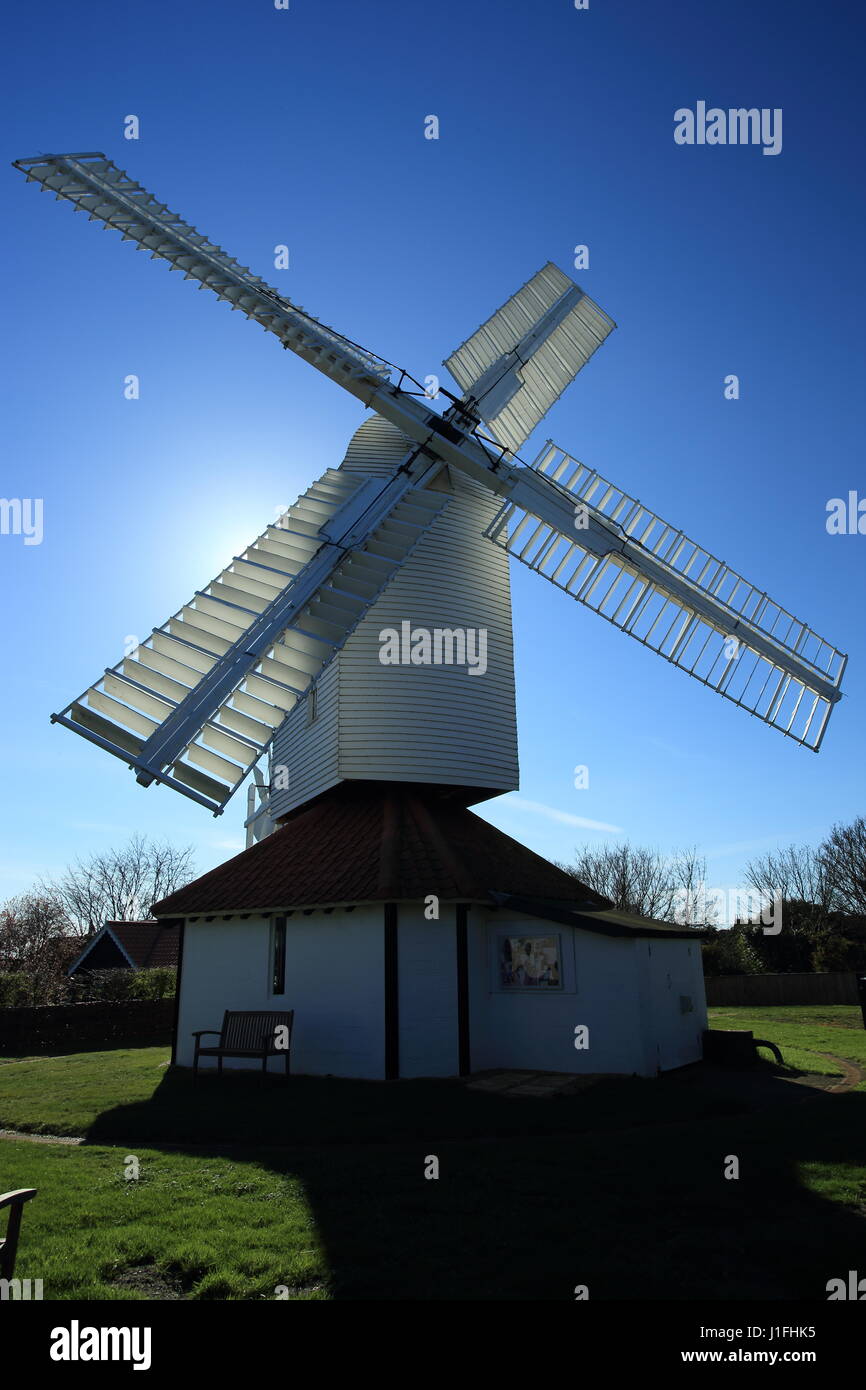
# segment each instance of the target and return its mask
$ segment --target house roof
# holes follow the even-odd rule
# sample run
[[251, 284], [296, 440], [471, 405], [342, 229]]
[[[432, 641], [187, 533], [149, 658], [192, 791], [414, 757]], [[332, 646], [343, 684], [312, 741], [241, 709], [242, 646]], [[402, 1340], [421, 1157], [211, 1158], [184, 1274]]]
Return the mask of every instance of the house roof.
[[295, 811], [275, 833], [156, 904], [152, 910], [160, 918], [287, 910], [347, 903], [419, 899], [435, 893], [440, 899], [480, 901], [607, 935], [689, 937], [703, 935], [701, 931], [643, 919], [616, 910], [608, 900], [434, 788], [382, 783], [346, 783]]
[[80, 956], [72, 963], [67, 973], [71, 974], [83, 963], [87, 956], [99, 942], [107, 937], [116, 945], [133, 969], [165, 967], [176, 968], [178, 961], [178, 933], [162, 923], [149, 919], [144, 921], [107, 922], [87, 943]]
[[146, 921], [105, 923], [107, 928], [137, 968], [177, 967], [178, 955], [178, 933], [165, 925], [153, 920]]
[[612, 936], [631, 937], [686, 938], [709, 939], [714, 933], [712, 928], [685, 926], [641, 917], [609, 906], [595, 909], [547, 901], [511, 894], [493, 893], [492, 897], [497, 904], [544, 919]]

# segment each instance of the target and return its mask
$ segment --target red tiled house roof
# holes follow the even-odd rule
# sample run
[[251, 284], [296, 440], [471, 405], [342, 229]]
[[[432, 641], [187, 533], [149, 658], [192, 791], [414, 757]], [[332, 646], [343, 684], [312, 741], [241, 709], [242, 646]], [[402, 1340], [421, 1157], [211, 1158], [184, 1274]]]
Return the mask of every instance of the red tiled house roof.
[[131, 922], [107, 922], [100, 931], [87, 941], [81, 955], [74, 960], [67, 973], [72, 975], [80, 968], [126, 968], [139, 969], [165, 967], [176, 969], [178, 961], [178, 932], [154, 920]]
[[604, 898], [563, 870], [522, 845], [435, 788], [399, 784], [347, 782], [293, 812], [275, 833], [154, 905], [153, 914], [161, 918], [263, 913], [362, 903], [423, 899], [432, 893], [445, 901], [481, 902], [610, 936], [651, 937], [705, 937], [706, 930], [653, 921], [617, 910]]
[[400, 785], [357, 783], [343, 786], [297, 809], [275, 833], [156, 904], [151, 911], [160, 917], [277, 910], [351, 903], [419, 899], [434, 893], [442, 900], [490, 901], [494, 892], [550, 899], [573, 906], [610, 907], [609, 903], [566, 873], [456, 802], [444, 798], [434, 789]]
[[177, 933], [155, 921], [139, 922], [111, 922], [106, 924], [137, 968], [177, 967], [178, 943]]

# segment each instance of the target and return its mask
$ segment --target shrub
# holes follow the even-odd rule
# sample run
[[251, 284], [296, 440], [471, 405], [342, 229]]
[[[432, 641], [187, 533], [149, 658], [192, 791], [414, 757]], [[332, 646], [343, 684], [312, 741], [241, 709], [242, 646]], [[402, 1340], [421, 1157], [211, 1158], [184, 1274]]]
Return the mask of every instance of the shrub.
[[28, 976], [22, 972], [0, 972], [0, 1007], [5, 1008], [24, 1007], [32, 1003], [31, 996], [32, 987]]
[[76, 1002], [123, 1002], [135, 1000], [157, 1000], [174, 997], [176, 986], [176, 972], [169, 966], [138, 971], [127, 968], [120, 968], [79, 972], [70, 982], [70, 998]]
[[866, 945], [843, 937], [828, 935], [819, 940], [814, 952], [813, 961], [813, 969], [820, 972], [859, 971], [866, 969]]
[[703, 945], [702, 951], [704, 972], [706, 976], [716, 976], [759, 973], [762, 968], [761, 962], [743, 927], [735, 926], [730, 928], [718, 929], [709, 941]]
[[160, 1000], [164, 998], [173, 998], [176, 992], [176, 970], [171, 967], [159, 967], [138, 971], [134, 976], [136, 992], [131, 997], [139, 999]]

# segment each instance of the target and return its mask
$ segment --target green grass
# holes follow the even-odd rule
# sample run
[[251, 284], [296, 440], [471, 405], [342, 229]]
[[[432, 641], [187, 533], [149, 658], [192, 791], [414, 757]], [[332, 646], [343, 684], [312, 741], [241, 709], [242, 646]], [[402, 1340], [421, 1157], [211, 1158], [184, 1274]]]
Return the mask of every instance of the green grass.
[[147, 1101], [153, 1094], [168, 1066], [170, 1049], [163, 1047], [71, 1054], [55, 1057], [0, 1058], [0, 1127], [47, 1134], [84, 1135], [101, 1113], [123, 1102]]
[[[819, 1053], [830, 1053], [847, 1059], [866, 1068], [866, 1037], [861, 1010], [855, 1006], [812, 1005], [808, 1006], [770, 1006], [757, 1009], [745, 1007], [721, 1006], [709, 1010], [710, 1027], [750, 1029], [757, 1037], [775, 1042], [782, 1051], [786, 1066], [793, 1070], [831, 1076], [843, 1074], [841, 1068], [821, 1057]], [[866, 1089], [866, 1083], [861, 1083], [860, 1089]]]
[[[25, 1231], [15, 1275], [42, 1279], [46, 1299], [137, 1299], [148, 1284], [160, 1296], [204, 1299], [273, 1298], [277, 1284], [302, 1291], [305, 1298], [320, 1297], [328, 1271], [303, 1184], [289, 1173], [275, 1173], [260, 1164], [125, 1148], [52, 1146], [13, 1141], [4, 1143], [0, 1152], [0, 1187], [36, 1186], [39, 1194], [25, 1209]], [[138, 1159], [139, 1180], [127, 1180], [130, 1156]]]
[[[866, 1097], [857, 1093], [833, 1096], [789, 1084], [768, 1065], [746, 1074], [690, 1072], [654, 1080], [608, 1080], [570, 1098], [519, 1101], [470, 1091], [454, 1082], [367, 1083], [304, 1078], [261, 1085], [257, 1077], [204, 1078], [195, 1090], [184, 1073], [166, 1073], [164, 1049], [139, 1049], [0, 1063], [0, 1126], [88, 1136], [82, 1146], [0, 1141], [0, 1189], [35, 1185], [40, 1194], [26, 1209], [17, 1276], [43, 1279], [46, 1299], [273, 1299], [279, 1286], [295, 1299], [572, 1299], [575, 1284], [587, 1282], [593, 1299], [824, 1299], [826, 1280], [862, 1263], [866, 1214]], [[746, 1027], [779, 1043], [787, 1060], [817, 1048], [864, 1061], [863, 1032], [850, 1024], [857, 1010], [760, 1010], [714, 1009], [715, 1026]], [[740, 1159], [740, 1181], [726, 1181], [722, 1171], [730, 1153]], [[423, 1178], [428, 1155], [439, 1158], [439, 1180]], [[130, 1156], [139, 1160], [139, 1180], [125, 1178]]]
[[[207, 1074], [194, 1086], [187, 1071], [166, 1071], [167, 1050], [153, 1048], [80, 1054], [0, 1066], [0, 1127], [33, 1134], [86, 1136], [92, 1143], [185, 1143], [285, 1145], [364, 1144], [436, 1137], [453, 1139], [520, 1135], [526, 1131], [526, 1107], [495, 1095], [469, 1091], [458, 1081], [404, 1081], [396, 1088], [376, 1082], [296, 1076], [287, 1088], [280, 1078], [227, 1072], [221, 1081]], [[613, 1078], [583, 1093], [542, 1103], [534, 1112], [534, 1133], [556, 1133], [679, 1121], [683, 1104], [678, 1084], [667, 1079]], [[703, 1092], [692, 1097], [693, 1117], [730, 1109], [730, 1102]]]

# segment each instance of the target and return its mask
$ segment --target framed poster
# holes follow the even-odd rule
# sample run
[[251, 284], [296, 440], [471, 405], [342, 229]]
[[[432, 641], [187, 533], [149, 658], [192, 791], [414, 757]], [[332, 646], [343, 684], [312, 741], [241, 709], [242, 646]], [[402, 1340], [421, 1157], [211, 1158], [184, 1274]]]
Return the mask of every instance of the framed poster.
[[504, 935], [498, 938], [498, 972], [500, 988], [511, 991], [560, 989], [562, 985], [560, 940], [559, 934], [549, 935]]

